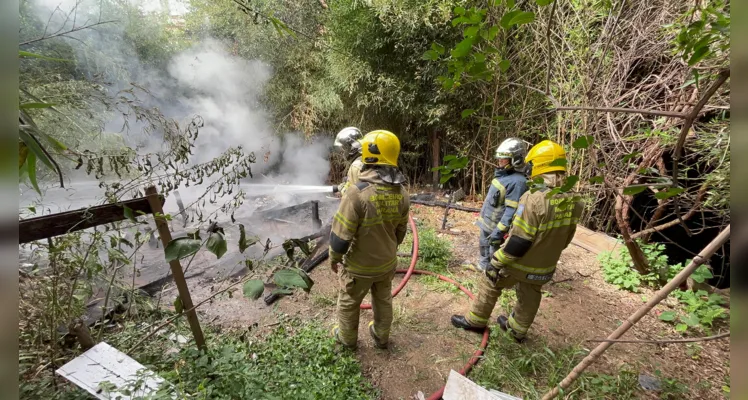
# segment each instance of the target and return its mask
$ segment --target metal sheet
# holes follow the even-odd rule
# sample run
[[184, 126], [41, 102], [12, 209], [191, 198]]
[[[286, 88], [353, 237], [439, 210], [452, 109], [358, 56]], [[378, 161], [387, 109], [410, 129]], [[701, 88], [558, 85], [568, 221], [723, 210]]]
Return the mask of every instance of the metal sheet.
[[[56, 373], [80, 387], [98, 399], [107, 400], [116, 398], [124, 400], [139, 398], [157, 391], [165, 381], [154, 372], [148, 369], [130, 357], [107, 344], [103, 341], [58, 369]], [[101, 383], [109, 382], [117, 388], [112, 391], [102, 390]], [[124, 387], [133, 391], [128, 394], [116, 391]], [[129, 384], [137, 381], [143, 383], [136, 388]], [[177, 399], [176, 395], [171, 397]]]

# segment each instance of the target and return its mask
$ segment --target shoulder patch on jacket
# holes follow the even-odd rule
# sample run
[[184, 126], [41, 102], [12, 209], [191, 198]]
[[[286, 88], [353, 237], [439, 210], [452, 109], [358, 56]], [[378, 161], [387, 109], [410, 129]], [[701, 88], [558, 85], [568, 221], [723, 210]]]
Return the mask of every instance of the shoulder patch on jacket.
[[368, 182], [359, 182], [355, 185], [360, 191], [362, 190], [369, 186], [371, 184]]

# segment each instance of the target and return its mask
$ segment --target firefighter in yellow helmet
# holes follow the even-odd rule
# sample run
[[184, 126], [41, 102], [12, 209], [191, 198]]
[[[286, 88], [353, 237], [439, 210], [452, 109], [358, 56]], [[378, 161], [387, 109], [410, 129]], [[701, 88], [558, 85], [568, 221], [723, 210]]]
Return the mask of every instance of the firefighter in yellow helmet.
[[338, 324], [333, 329], [333, 336], [346, 347], [353, 348], [357, 346], [360, 304], [370, 290], [374, 319], [369, 325], [369, 332], [378, 348], [387, 348], [392, 320], [392, 283], [397, 263], [397, 248], [406, 235], [409, 209], [409, 196], [403, 185], [405, 177], [397, 168], [400, 146], [399, 139], [389, 131], [377, 130], [369, 133], [361, 140], [363, 165], [359, 177], [359, 182], [349, 187], [343, 195], [340, 205], [334, 217], [330, 237], [329, 253], [332, 270], [339, 274], [339, 295], [337, 303], [337, 314]]
[[526, 192], [520, 199], [507, 240], [501, 248], [493, 255], [490, 266], [480, 281], [478, 293], [467, 316], [453, 315], [451, 321], [455, 327], [482, 332], [487, 324], [491, 313], [502, 290], [516, 285], [518, 302], [509, 317], [499, 316], [497, 322], [504, 331], [508, 331], [519, 342], [523, 342], [538, 310], [541, 300], [541, 286], [551, 280], [561, 253], [570, 243], [574, 235], [583, 207], [579, 198], [573, 194], [553, 191], [562, 185], [566, 173], [565, 162], [556, 161], [567, 158], [562, 146], [546, 139], [531, 148], [525, 160], [531, 166], [531, 178], [542, 177], [544, 183]]
[[351, 185], [358, 183], [358, 176], [363, 166], [361, 155], [361, 146], [360, 141], [363, 137], [361, 131], [355, 127], [346, 127], [339, 132], [336, 136], [334, 147], [345, 154], [346, 158], [350, 163], [347, 172], [346, 177], [343, 182], [333, 189], [343, 194]]

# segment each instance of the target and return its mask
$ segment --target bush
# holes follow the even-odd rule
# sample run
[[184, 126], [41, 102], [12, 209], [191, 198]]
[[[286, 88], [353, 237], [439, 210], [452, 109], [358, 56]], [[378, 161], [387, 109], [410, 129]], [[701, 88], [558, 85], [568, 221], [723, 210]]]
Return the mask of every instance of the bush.
[[655, 287], [670, 280], [679, 272], [684, 268], [682, 264], [669, 265], [667, 256], [663, 254], [664, 250], [664, 245], [659, 243], [642, 244], [641, 247], [644, 254], [648, 260], [651, 272], [645, 275], [641, 275], [635, 270], [633, 261], [628, 251], [625, 247], [620, 249], [617, 255], [611, 252], [605, 252], [600, 255], [598, 259], [602, 266], [605, 281], [627, 291], [636, 292], [643, 283], [649, 286]]
[[[419, 256], [417, 268], [430, 271], [441, 274], [446, 273], [449, 263], [452, 258], [452, 244], [449, 240], [439, 237], [435, 229], [419, 224], [418, 228], [419, 244]], [[399, 249], [399, 252], [405, 252], [410, 253], [412, 242], [412, 237], [410, 232]]]
[[[667, 322], [674, 323], [676, 331], [681, 332], [685, 332], [689, 329], [700, 330], [709, 332], [715, 320], [722, 319], [727, 317], [726, 309], [722, 306], [724, 299], [718, 294], [709, 294], [705, 291], [701, 290], [695, 292], [691, 291], [682, 291], [678, 290], [673, 293], [676, 298], [684, 305], [684, 309], [679, 311], [668, 311], [660, 314], [659, 319]], [[709, 271], [703, 265], [699, 269], [703, 268]]]

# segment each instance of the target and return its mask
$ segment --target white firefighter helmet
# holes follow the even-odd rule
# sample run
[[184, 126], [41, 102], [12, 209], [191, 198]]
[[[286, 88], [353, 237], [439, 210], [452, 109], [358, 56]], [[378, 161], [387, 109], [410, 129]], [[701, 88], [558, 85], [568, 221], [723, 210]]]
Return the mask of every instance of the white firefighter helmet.
[[359, 129], [355, 127], [346, 127], [339, 132], [336, 137], [334, 144], [334, 146], [342, 151], [347, 155], [360, 154], [360, 146], [354, 145], [363, 138], [363, 135]]
[[495, 154], [495, 159], [509, 159], [510, 161], [508, 168], [512, 168], [519, 169], [523, 167], [525, 158], [527, 152], [525, 143], [521, 140], [516, 138], [508, 138], [501, 143], [497, 148]]

